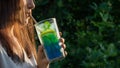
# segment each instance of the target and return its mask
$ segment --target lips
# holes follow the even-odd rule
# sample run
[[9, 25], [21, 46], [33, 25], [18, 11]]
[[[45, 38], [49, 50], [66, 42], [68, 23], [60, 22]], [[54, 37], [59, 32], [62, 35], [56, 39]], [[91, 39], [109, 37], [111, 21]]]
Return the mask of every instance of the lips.
[[31, 15], [28, 13], [27, 12], [26, 17], [29, 17]]
[[26, 17], [30, 17], [31, 11], [32, 10], [27, 10], [26, 13]]

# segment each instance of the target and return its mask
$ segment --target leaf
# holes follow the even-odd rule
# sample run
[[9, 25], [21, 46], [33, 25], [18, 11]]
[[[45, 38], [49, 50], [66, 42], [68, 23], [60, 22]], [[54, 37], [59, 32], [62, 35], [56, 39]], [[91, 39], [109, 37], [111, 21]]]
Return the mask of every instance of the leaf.
[[57, 3], [58, 7], [63, 7], [63, 3], [62, 0], [59, 0]]
[[50, 22], [49, 21], [45, 21], [44, 26], [45, 31], [46, 30], [50, 28]]
[[95, 10], [97, 10], [98, 7], [96, 3], [94, 1], [91, 6], [90, 4], [90, 7]]
[[113, 57], [117, 55], [117, 51], [114, 44], [110, 44], [107, 49], [107, 54], [109, 57]]

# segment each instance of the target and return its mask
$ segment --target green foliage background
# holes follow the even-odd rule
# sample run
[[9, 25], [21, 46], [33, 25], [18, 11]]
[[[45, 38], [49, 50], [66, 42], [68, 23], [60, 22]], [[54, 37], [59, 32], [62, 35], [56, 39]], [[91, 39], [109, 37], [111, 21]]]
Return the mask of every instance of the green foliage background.
[[33, 12], [33, 15], [36, 19], [38, 21], [48, 18], [55, 17], [57, 20], [58, 25], [59, 29], [63, 34], [62, 37], [64, 37], [66, 41], [65, 43], [67, 47], [66, 50], [68, 53], [67, 57], [61, 61], [59, 61], [51, 63], [50, 68], [120, 68], [120, 18], [120, 10], [119, 8], [120, 4], [120, 0], [36, 0], [35, 5], [36, 3], [36, 7]]

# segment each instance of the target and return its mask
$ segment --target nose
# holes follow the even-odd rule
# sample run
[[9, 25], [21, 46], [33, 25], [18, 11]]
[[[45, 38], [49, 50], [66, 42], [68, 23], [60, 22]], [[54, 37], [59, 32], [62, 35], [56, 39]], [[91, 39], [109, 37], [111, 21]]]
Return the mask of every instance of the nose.
[[35, 7], [34, 1], [32, 0], [28, 0], [27, 4], [27, 8], [30, 9], [34, 9]]

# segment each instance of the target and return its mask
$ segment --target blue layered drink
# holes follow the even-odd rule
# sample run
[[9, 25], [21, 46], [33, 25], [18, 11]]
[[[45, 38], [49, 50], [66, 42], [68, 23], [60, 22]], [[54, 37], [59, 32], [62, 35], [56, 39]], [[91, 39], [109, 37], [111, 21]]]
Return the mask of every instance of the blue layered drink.
[[48, 59], [48, 60], [52, 61], [58, 59], [56, 60], [63, 58], [64, 56], [64, 51], [62, 47], [61, 47], [59, 43], [60, 43], [59, 40], [60, 37], [59, 34], [58, 28], [56, 24], [55, 18], [51, 18], [46, 20], [45, 20], [38, 22], [40, 23], [35, 24], [35, 29], [36, 27], [37, 34], [41, 43], [44, 47], [45, 54]]
[[47, 55], [50, 60], [54, 58], [60, 57], [62, 55], [61, 50], [60, 52], [61, 46], [59, 44], [59, 39], [58, 39], [55, 31], [50, 29], [47, 30], [41, 33], [41, 37], [43, 44], [45, 48], [45, 50]]

